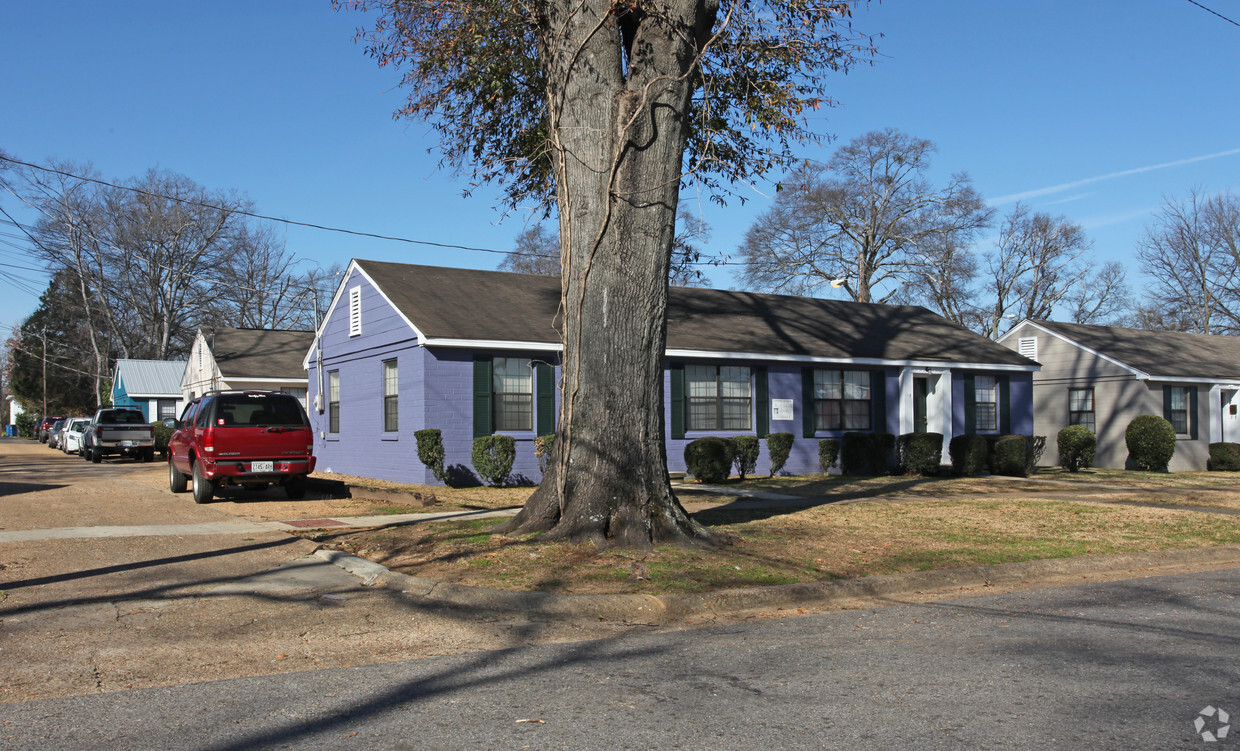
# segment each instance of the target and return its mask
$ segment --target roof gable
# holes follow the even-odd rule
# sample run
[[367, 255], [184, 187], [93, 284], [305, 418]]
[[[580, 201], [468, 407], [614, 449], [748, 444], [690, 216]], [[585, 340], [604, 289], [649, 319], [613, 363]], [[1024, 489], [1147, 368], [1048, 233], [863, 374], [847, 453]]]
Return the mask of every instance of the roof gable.
[[305, 373], [302, 362], [313, 341], [315, 334], [309, 331], [228, 328], [204, 328], [201, 333], [210, 347], [217, 368], [224, 379], [265, 378], [304, 379]]
[[125, 359], [119, 359], [116, 364], [115, 383], [122, 384], [126, 395], [181, 397], [181, 382], [186, 366], [186, 361], [168, 361]]
[[1085, 348], [1142, 374], [1162, 380], [1180, 378], [1192, 380], [1240, 380], [1240, 337], [1134, 329], [1122, 327], [1066, 323], [1032, 319], [1031, 324], [1078, 346]]
[[[920, 306], [895, 306], [721, 290], [673, 287], [669, 290], [667, 348], [678, 355], [739, 353], [779, 358], [938, 362], [997, 365], [1035, 369], [1037, 364]], [[560, 303], [560, 280], [556, 277], [357, 260], [353, 262], [417, 330], [423, 344], [464, 344], [476, 342], [558, 346], [561, 338], [553, 323]]]

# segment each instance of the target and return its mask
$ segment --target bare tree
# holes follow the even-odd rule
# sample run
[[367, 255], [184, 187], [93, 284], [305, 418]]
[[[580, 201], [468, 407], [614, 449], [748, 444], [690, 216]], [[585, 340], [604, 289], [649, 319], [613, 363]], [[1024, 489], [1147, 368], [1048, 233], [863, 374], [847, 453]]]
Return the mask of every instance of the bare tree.
[[1205, 197], [1193, 189], [1186, 199], [1165, 198], [1161, 209], [1138, 246], [1137, 255], [1143, 271], [1150, 279], [1150, 288], [1157, 301], [1154, 314], [1146, 317], [1146, 322], [1153, 326], [1164, 320], [1173, 326], [1188, 325], [1188, 330], [1199, 333], [1236, 333], [1240, 328], [1240, 203], [1232, 193]]
[[[745, 264], [741, 283], [753, 289], [810, 295], [837, 279], [852, 298], [859, 302], [888, 301], [900, 294], [899, 285], [924, 278], [917, 269], [932, 264], [945, 249], [966, 247], [978, 231], [990, 223], [992, 213], [965, 173], [954, 174], [944, 187], [935, 187], [927, 177], [935, 145], [890, 128], [863, 134], [838, 150], [826, 164], [807, 163], [785, 180], [773, 206], [757, 220], [746, 236], [741, 249]], [[876, 290], [884, 286], [891, 288], [876, 299]], [[956, 259], [947, 265], [962, 271]]]
[[556, 233], [547, 230], [544, 225], [540, 224], [528, 228], [517, 237], [513, 253], [508, 254], [498, 268], [504, 271], [552, 276], [561, 274], [560, 255], [560, 241]]
[[[705, 282], [705, 276], [698, 268], [704, 257], [700, 244], [709, 241], [710, 227], [703, 219], [689, 211], [682, 204], [677, 213], [676, 234], [674, 238], [668, 283], [675, 286], [702, 286]], [[517, 238], [514, 251], [501, 262], [498, 270], [543, 275], [561, 275], [559, 237], [540, 224], [526, 229]]]
[[[1088, 296], [1081, 297], [1081, 289], [1090, 279], [1092, 267], [1084, 257], [1093, 246], [1081, 227], [1063, 217], [1033, 212], [1026, 206], [1018, 204], [1003, 221], [996, 249], [987, 255], [985, 271], [981, 275], [981, 299], [985, 301], [970, 313], [974, 330], [992, 338], [1002, 335], [1011, 323], [1022, 318], [1051, 319], [1057, 307], [1076, 295], [1083, 316], [1092, 305]], [[1112, 269], [1110, 273], [1119, 275], [1111, 283], [1123, 284], [1122, 269]]]

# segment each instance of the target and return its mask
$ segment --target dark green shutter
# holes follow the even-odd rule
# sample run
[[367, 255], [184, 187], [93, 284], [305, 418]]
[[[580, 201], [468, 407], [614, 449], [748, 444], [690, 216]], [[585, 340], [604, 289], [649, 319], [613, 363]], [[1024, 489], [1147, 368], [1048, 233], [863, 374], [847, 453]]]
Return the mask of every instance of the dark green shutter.
[[966, 374], [963, 379], [964, 399], [965, 433], [970, 434], [976, 433], [976, 402], [975, 377], [971, 374]]
[[1171, 387], [1167, 386], [1163, 386], [1163, 408], [1164, 412], [1163, 417], [1174, 425], [1174, 421], [1172, 418], [1172, 394]]
[[490, 357], [475, 355], [473, 373], [473, 434], [475, 438], [493, 434], [493, 415], [492, 396], [493, 392], [492, 373], [492, 361]]
[[671, 438], [676, 439], [682, 439], [686, 438], [685, 419], [685, 377], [683, 364], [673, 364], [669, 366], [671, 391], [670, 398], [670, 408]]
[[1198, 422], [1197, 418], [1198, 408], [1198, 387], [1192, 387], [1189, 392], [1189, 424], [1190, 438], [1194, 440], [1198, 440]]
[[764, 438], [769, 432], [770, 406], [768, 372], [765, 367], [758, 367], [755, 372], [756, 407], [757, 412], [756, 433], [757, 437]]
[[1011, 433], [1010, 396], [1010, 380], [1008, 376], [1002, 376], [998, 378], [999, 400], [999, 425], [1001, 434], [1006, 435]]
[[536, 363], [534, 367], [536, 387], [536, 435], [546, 435], [554, 433], [556, 427], [554, 373], [554, 369], [551, 365], [544, 363]]
[[814, 372], [812, 368], [802, 368], [802, 397], [803, 437], [808, 438], [815, 438], [815, 425], [816, 409], [814, 395]]
[[873, 422], [872, 428], [873, 432], [887, 432], [886, 385], [886, 370], [871, 371], [872, 416]]

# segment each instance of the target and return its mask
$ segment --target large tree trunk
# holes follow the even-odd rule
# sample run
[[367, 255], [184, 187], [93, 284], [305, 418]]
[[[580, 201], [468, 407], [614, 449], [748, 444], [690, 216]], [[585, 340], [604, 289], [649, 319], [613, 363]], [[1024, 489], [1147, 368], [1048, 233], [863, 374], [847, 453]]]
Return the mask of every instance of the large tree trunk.
[[660, 4], [666, 15], [611, 15], [611, 0], [549, 0], [540, 35], [546, 69], [563, 260], [563, 359], [559, 423], [550, 469], [522, 512], [505, 528], [515, 532], [549, 531], [549, 537], [645, 548], [655, 542], [713, 541], [717, 537], [690, 519], [674, 496], [668, 479], [664, 424], [663, 385], [668, 276], [694, 66], [717, 13], [717, 0], [677, 0]]

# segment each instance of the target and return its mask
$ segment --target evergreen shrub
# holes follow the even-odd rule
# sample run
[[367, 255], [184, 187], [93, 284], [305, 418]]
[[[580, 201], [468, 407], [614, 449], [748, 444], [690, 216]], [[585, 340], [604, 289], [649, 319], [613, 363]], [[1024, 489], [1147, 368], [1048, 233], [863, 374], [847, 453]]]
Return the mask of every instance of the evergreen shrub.
[[736, 457], [736, 450], [732, 439], [716, 436], [708, 436], [693, 440], [684, 448], [684, 458], [689, 474], [702, 483], [713, 483], [726, 480]]
[[845, 432], [841, 444], [841, 471], [846, 474], [861, 474], [878, 475], [887, 473], [890, 459], [895, 449], [896, 439], [893, 434], [882, 432], [869, 433], [857, 432]]
[[942, 433], [908, 433], [898, 437], [897, 444], [898, 465], [902, 473], [929, 476], [933, 476], [938, 474], [942, 458], [943, 437]]
[[949, 453], [954, 474], [963, 476], [978, 475], [988, 469], [989, 451], [989, 444], [985, 436], [971, 434], [954, 436], [949, 443]]
[[827, 438], [819, 440], [818, 447], [819, 461], [823, 474], [829, 474], [830, 467], [834, 466], [840, 454], [841, 444], [839, 439], [831, 438]]
[[1155, 415], [1142, 415], [1132, 419], [1125, 432], [1125, 440], [1131, 462], [1137, 469], [1157, 472], [1166, 471], [1176, 447], [1176, 436], [1172, 424], [1163, 417]]
[[1209, 444], [1209, 457], [1207, 468], [1212, 471], [1240, 471], [1240, 444], [1229, 442], [1217, 442]]
[[767, 434], [766, 441], [770, 464], [770, 476], [773, 477], [782, 471], [789, 457], [795, 439], [792, 433], [783, 432]]
[[440, 429], [428, 429], [416, 430], [414, 434], [418, 458], [431, 472], [437, 481], [446, 483], [447, 477], [444, 464], [445, 453]]
[[515, 441], [512, 436], [504, 435], [479, 436], [474, 439], [471, 458], [473, 467], [484, 480], [493, 486], [502, 486], [510, 475], [515, 458]]
[[744, 480], [746, 476], [752, 475], [755, 470], [760, 451], [759, 439], [755, 436], [747, 435], [731, 437], [735, 452], [734, 463], [740, 480]]
[[992, 473], [1007, 476], [1023, 477], [1028, 475], [1029, 436], [1018, 434], [1002, 435], [996, 439], [990, 461]]
[[1079, 425], [1073, 425], [1063, 428], [1057, 435], [1060, 465], [1071, 472], [1077, 472], [1081, 469], [1092, 467], [1096, 451], [1096, 436], [1086, 427]]

